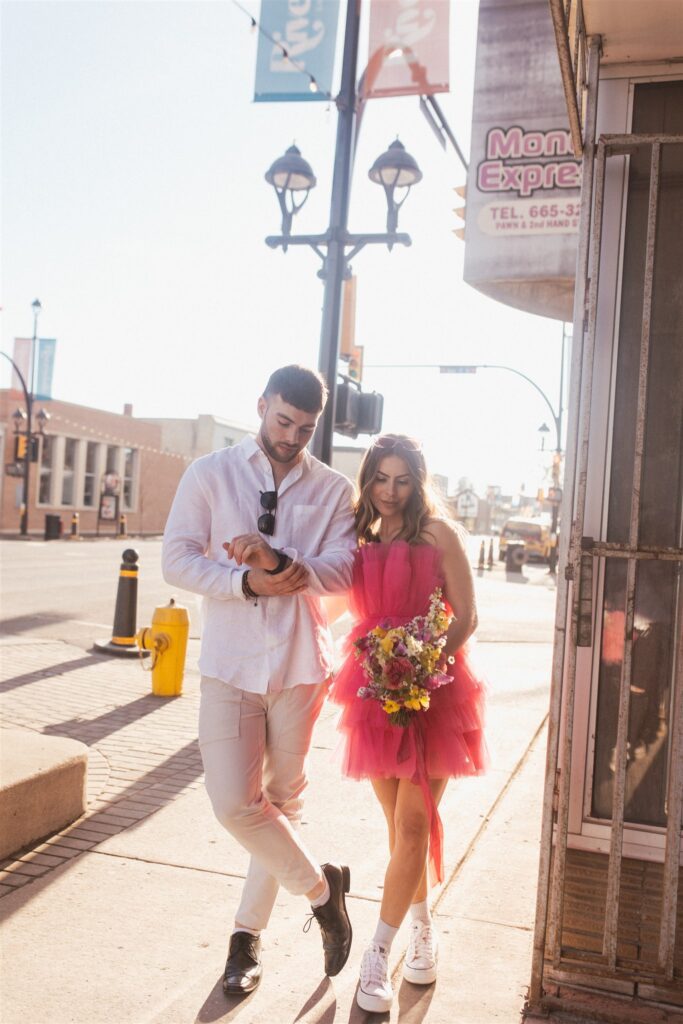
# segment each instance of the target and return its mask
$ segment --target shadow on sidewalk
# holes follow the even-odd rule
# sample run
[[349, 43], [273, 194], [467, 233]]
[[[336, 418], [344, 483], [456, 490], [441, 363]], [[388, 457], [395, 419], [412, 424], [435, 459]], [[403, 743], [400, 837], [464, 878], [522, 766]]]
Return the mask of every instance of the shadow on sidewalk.
[[399, 1024], [418, 1024], [426, 1019], [429, 1008], [436, 992], [438, 981], [434, 984], [426, 986], [414, 985], [402, 980], [397, 990], [398, 1008], [399, 1006], [398, 1020]]
[[32, 631], [46, 626], [68, 621], [71, 617], [66, 614], [55, 613], [51, 611], [35, 612], [30, 615], [26, 615], [0, 619], [0, 629], [8, 638], [14, 635]]
[[[315, 1016], [316, 1024], [333, 1024], [336, 1015], [337, 1003], [332, 983], [329, 978], [325, 977], [301, 1008], [294, 1019], [293, 1024], [307, 1017], [317, 1006], [319, 1015]], [[324, 1004], [324, 1008], [319, 1004]]]
[[25, 685], [48, 678], [60, 676], [84, 667], [106, 660], [103, 656], [87, 655], [83, 657], [66, 661], [30, 672], [3, 680], [0, 684], [0, 693], [5, 693]]
[[147, 716], [166, 707], [168, 702], [177, 698], [166, 698], [162, 701], [157, 697], [150, 694], [125, 704], [118, 706], [94, 719], [73, 718], [59, 723], [50, 724], [42, 729], [44, 735], [63, 736], [78, 740], [89, 746], [95, 746], [106, 737], [135, 722], [139, 722]]
[[[54, 842], [76, 840], [80, 853], [96, 851], [99, 844], [124, 831], [133, 830], [193, 785], [203, 772], [203, 767], [197, 739], [195, 739], [126, 786], [103, 807], [93, 812], [88, 812], [69, 826], [50, 837]], [[36, 896], [47, 887], [55, 876], [61, 878], [73, 866], [78, 864], [80, 855], [75, 856], [30, 881], [1, 900], [3, 919], [8, 919], [11, 914], [21, 910]], [[27, 857], [34, 850], [43, 846], [45, 840], [41, 840], [18, 852], [12, 858]], [[12, 911], [8, 912], [9, 898], [17, 899]], [[6, 869], [11, 870], [10, 862], [6, 861]]]

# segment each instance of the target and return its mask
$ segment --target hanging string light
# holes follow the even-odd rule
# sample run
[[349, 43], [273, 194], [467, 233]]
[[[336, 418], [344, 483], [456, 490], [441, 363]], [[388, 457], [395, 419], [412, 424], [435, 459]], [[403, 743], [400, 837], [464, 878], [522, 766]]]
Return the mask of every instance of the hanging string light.
[[125, 447], [134, 448], [139, 451], [160, 455], [173, 459], [178, 459], [186, 463], [193, 461], [193, 457], [179, 453], [159, 449], [149, 445], [135, 443], [130, 437], [126, 438], [110, 434], [73, 420], [56, 412], [51, 412], [51, 424], [57, 423], [78, 433], [83, 440], [96, 439]]
[[309, 79], [309, 90], [313, 93], [319, 93], [329, 100], [334, 100], [332, 94], [325, 90], [321, 89], [314, 76], [299, 62], [291, 56], [285, 46], [278, 40], [273, 37], [238, 1], [239, 0], [232, 0], [234, 6], [238, 8], [249, 19], [251, 31], [255, 29], [279, 49], [284, 59], [288, 61], [294, 68]]

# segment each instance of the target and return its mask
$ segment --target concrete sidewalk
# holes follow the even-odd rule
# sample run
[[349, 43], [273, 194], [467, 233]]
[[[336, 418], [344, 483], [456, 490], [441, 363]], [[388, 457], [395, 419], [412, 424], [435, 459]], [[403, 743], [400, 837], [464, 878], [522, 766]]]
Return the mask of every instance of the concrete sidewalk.
[[[282, 892], [264, 942], [265, 980], [246, 1001], [229, 1001], [222, 993], [221, 980], [228, 935], [246, 866], [246, 856], [214, 820], [201, 783], [201, 763], [196, 742], [198, 677], [192, 669], [186, 675], [184, 696], [166, 701], [149, 695], [149, 678], [138, 663], [104, 658], [58, 642], [9, 638], [2, 645], [1, 703], [5, 725], [79, 739], [90, 746], [89, 812], [71, 827], [1, 866], [2, 1024], [187, 1024], [228, 1020], [248, 1024], [374, 1020], [354, 1005], [358, 965], [377, 918], [387, 852], [383, 819], [368, 784], [340, 780], [336, 758], [335, 708], [326, 706], [315, 732], [303, 833], [319, 859], [343, 860], [352, 866], [351, 908], [355, 940], [349, 964], [337, 979], [324, 978], [318, 929], [302, 934], [307, 904]], [[394, 944], [396, 1002], [386, 1021], [477, 1024], [518, 1022], [529, 974], [543, 769], [544, 736], [551, 651], [550, 643], [480, 643], [477, 656], [492, 685], [488, 731], [494, 764], [487, 777], [451, 782], [442, 805], [445, 834], [446, 883], [432, 894], [442, 939], [440, 977], [436, 985], [422, 990], [399, 980], [406, 928]], [[187, 664], [196, 662], [194, 643]]]

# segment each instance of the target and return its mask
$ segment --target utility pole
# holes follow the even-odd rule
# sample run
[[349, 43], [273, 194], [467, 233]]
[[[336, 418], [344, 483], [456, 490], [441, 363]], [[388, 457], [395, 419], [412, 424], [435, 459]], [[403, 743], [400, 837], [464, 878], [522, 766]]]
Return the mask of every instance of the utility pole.
[[353, 161], [356, 96], [356, 81], [360, 16], [360, 0], [348, 0], [347, 5], [341, 86], [337, 101], [338, 119], [328, 234], [329, 240], [321, 274], [324, 281], [324, 294], [318, 368], [328, 382], [329, 398], [314, 437], [312, 447], [314, 455], [326, 464], [331, 465], [335, 414], [336, 388], [343, 279], [346, 271], [345, 242], [347, 231], [351, 173]]

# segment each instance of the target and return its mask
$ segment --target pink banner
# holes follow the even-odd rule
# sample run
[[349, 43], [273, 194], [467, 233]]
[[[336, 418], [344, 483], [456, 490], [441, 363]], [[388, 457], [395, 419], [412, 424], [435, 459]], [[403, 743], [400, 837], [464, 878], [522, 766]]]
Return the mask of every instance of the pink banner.
[[[30, 359], [31, 355], [32, 339], [20, 338], [14, 338], [13, 360], [23, 375], [27, 390], [30, 388]], [[14, 390], [22, 390], [21, 384], [16, 372], [13, 369], [12, 376], [12, 383], [11, 385]]]
[[425, 95], [449, 91], [449, 20], [450, 0], [372, 0], [370, 12], [368, 67], [363, 88], [363, 95], [367, 98], [414, 94]]

